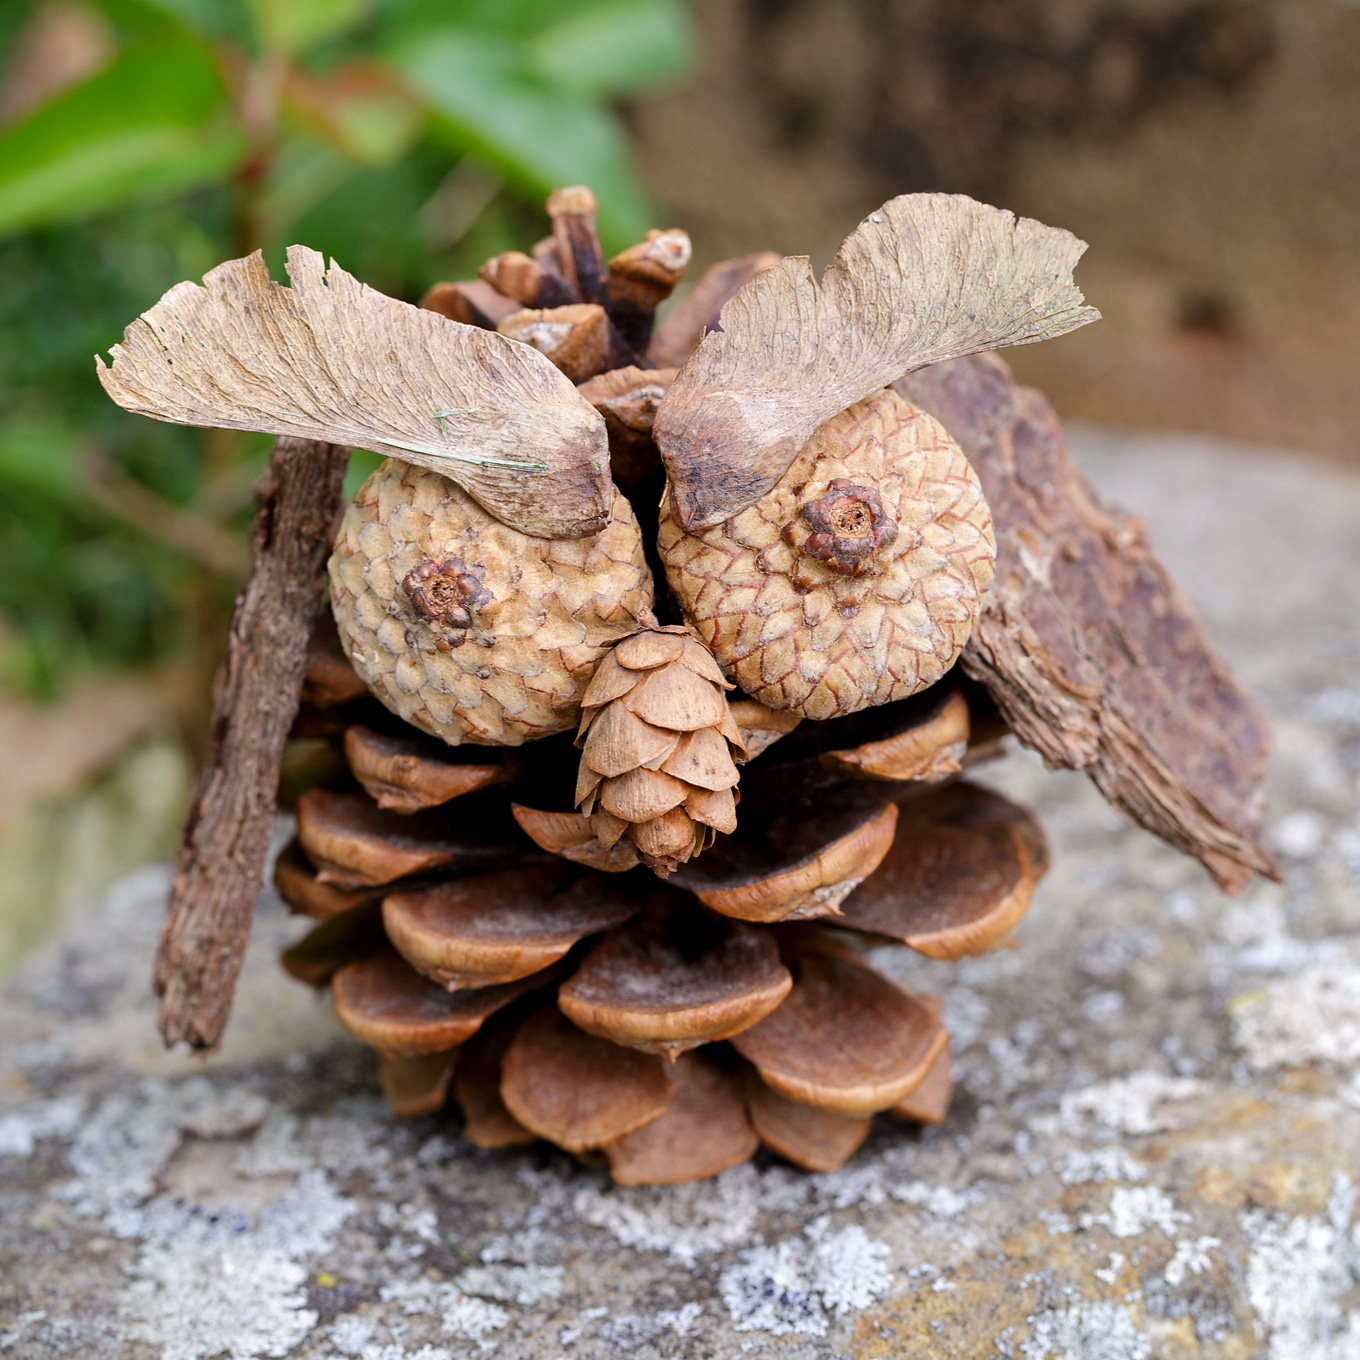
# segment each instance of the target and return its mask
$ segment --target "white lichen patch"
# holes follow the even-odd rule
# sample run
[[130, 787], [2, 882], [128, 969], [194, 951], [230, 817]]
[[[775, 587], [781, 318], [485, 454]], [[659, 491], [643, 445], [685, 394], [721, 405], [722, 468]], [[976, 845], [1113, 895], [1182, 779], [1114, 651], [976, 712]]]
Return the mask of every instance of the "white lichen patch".
[[334, 1192], [320, 1171], [311, 1171], [253, 1228], [241, 1219], [221, 1214], [206, 1215], [192, 1207], [160, 1198], [143, 1207], [120, 1206], [109, 1211], [105, 1222], [118, 1236], [139, 1238], [143, 1244], [129, 1272], [133, 1277], [116, 1302], [130, 1338], [158, 1348], [161, 1360], [205, 1360], [225, 1354], [236, 1360], [283, 1356], [315, 1327], [319, 1316], [308, 1307], [304, 1285], [309, 1273], [303, 1262], [324, 1253], [355, 1205]]
[[1108, 1301], [1078, 1301], [1060, 1309], [1049, 1309], [1028, 1318], [1031, 1336], [1021, 1344], [1020, 1351], [1025, 1360], [1151, 1360], [1151, 1343], [1136, 1327], [1128, 1308]]
[[1067, 1152], [1058, 1168], [1059, 1178], [1064, 1185], [1105, 1182], [1143, 1182], [1147, 1170], [1124, 1148], [1116, 1144], [1091, 1148], [1076, 1148]]
[[1181, 1225], [1190, 1222], [1189, 1215], [1177, 1209], [1173, 1200], [1167, 1193], [1155, 1186], [1117, 1186], [1112, 1193], [1108, 1212], [1100, 1215], [1083, 1215], [1080, 1227], [1105, 1226], [1115, 1238], [1137, 1238], [1154, 1227], [1170, 1239], [1175, 1237]]
[[497, 1304], [467, 1295], [456, 1285], [449, 1282], [422, 1278], [417, 1280], [392, 1282], [381, 1289], [381, 1300], [386, 1303], [396, 1303], [405, 1316], [430, 1318], [437, 1321], [438, 1329], [443, 1335], [476, 1342], [482, 1350], [493, 1350], [496, 1343], [491, 1334], [507, 1326], [511, 1315]]
[[83, 1096], [77, 1094], [46, 1101], [36, 1102], [0, 1117], [0, 1156], [24, 1158], [31, 1156], [40, 1140], [51, 1138], [67, 1138], [75, 1131], [85, 1110], [86, 1102]]
[[1186, 1100], [1206, 1090], [1203, 1083], [1191, 1078], [1169, 1076], [1153, 1070], [1142, 1070], [1128, 1076], [1096, 1084], [1062, 1095], [1057, 1122], [1061, 1130], [1079, 1137], [1090, 1123], [1124, 1134], [1137, 1135], [1159, 1132], [1175, 1127], [1179, 1121], [1176, 1113], [1163, 1108], [1168, 1104]]
[[1232, 1008], [1234, 1036], [1248, 1063], [1256, 1071], [1321, 1062], [1345, 1067], [1360, 1062], [1360, 951], [1352, 948], [1341, 958], [1307, 967], [1241, 998]]
[[759, 1174], [748, 1163], [725, 1172], [713, 1180], [679, 1185], [623, 1189], [590, 1185], [576, 1192], [571, 1202], [574, 1213], [583, 1221], [604, 1229], [625, 1246], [668, 1253], [677, 1261], [688, 1266], [701, 1258], [749, 1240], [760, 1207]]
[[759, 1246], [742, 1253], [739, 1263], [725, 1271], [719, 1279], [719, 1291], [736, 1331], [765, 1331], [775, 1335], [799, 1334], [825, 1336], [831, 1320], [867, 1306], [887, 1289], [893, 1278], [885, 1263], [890, 1251], [885, 1243], [870, 1238], [861, 1226], [851, 1225], [831, 1234], [824, 1219], [818, 1219], [805, 1230], [806, 1242], [790, 1238], [772, 1246]]
[[1222, 1247], [1222, 1241], [1217, 1236], [1205, 1235], [1193, 1240], [1183, 1239], [1177, 1242], [1175, 1253], [1163, 1272], [1163, 1280], [1174, 1288], [1178, 1288], [1185, 1283], [1187, 1275], [1201, 1275], [1213, 1267], [1213, 1253]]
[[1360, 1286], [1360, 1228], [1351, 1225], [1357, 1195], [1351, 1180], [1338, 1174], [1324, 1215], [1290, 1217], [1252, 1209], [1241, 1216], [1241, 1225], [1251, 1245], [1246, 1284], [1248, 1297], [1268, 1341], [1270, 1360], [1356, 1360], [1360, 1355], [1360, 1310], [1344, 1308], [1342, 1301]]
[[539, 1302], [560, 1298], [563, 1291], [563, 1269], [558, 1266], [524, 1265], [490, 1265], [470, 1268], [459, 1278], [458, 1285], [467, 1294], [531, 1307]]

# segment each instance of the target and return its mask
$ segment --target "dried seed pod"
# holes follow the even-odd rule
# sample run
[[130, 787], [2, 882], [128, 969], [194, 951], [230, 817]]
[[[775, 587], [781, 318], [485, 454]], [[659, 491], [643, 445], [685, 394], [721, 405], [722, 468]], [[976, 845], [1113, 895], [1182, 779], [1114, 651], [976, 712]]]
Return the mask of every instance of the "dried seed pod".
[[[950, 789], [948, 799], [914, 798], [901, 809], [895, 841], [880, 865], [843, 903], [840, 923], [852, 929], [899, 940], [931, 958], [951, 960], [984, 953], [1003, 945], [1026, 910], [1045, 860], [1033, 858], [1028, 847], [1042, 844], [1042, 833], [1032, 816], [994, 795], [965, 784]], [[1026, 832], [1011, 817], [1028, 822]]]
[[510, 1007], [491, 1018], [462, 1048], [454, 1078], [454, 1092], [464, 1118], [464, 1134], [477, 1148], [490, 1149], [521, 1145], [535, 1141], [537, 1136], [519, 1123], [505, 1106], [500, 1093], [500, 1087], [503, 1056], [524, 1018], [515, 1007]]
[[820, 754], [821, 763], [830, 771], [849, 777], [890, 781], [936, 782], [959, 773], [969, 745], [970, 717], [968, 704], [961, 691], [930, 689], [918, 697], [928, 702], [912, 711], [902, 711], [899, 721], [881, 735], [852, 746], [829, 749]]
[[606, 306], [614, 323], [627, 343], [638, 353], [644, 351], [650, 339], [655, 310], [683, 278], [692, 254], [691, 238], [683, 230], [654, 230], [648, 232], [645, 240], [610, 259], [604, 293]]
[[879, 865], [892, 843], [898, 815], [889, 790], [866, 783], [847, 784], [829, 780], [815, 763], [800, 765], [757, 768], [748, 775], [748, 792], [740, 828], [702, 857], [682, 867], [673, 881], [719, 913], [741, 919], [764, 922], [805, 919], [836, 914], [841, 901]]
[[778, 740], [792, 732], [802, 721], [802, 715], [788, 710], [772, 709], [751, 699], [743, 699], [729, 702], [729, 709], [742, 735], [748, 760], [754, 760]]
[[995, 549], [990, 516], [975, 473], [940, 423], [885, 389], [821, 425], [776, 485], [753, 504], [719, 526], [690, 532], [683, 529], [669, 494], [662, 510], [658, 543], [670, 584], [690, 624], [741, 688], [763, 704], [823, 720], [906, 697], [933, 684], [953, 665], [968, 637], [992, 578]]
[[319, 882], [350, 890], [393, 882], [402, 878], [443, 868], [486, 869], [523, 859], [523, 849], [505, 819], [480, 805], [456, 822], [429, 812], [406, 816], [381, 811], [366, 795], [312, 788], [298, 799], [298, 842], [309, 860], [317, 867]]
[[952, 1099], [954, 1082], [950, 1049], [947, 1042], [932, 1063], [926, 1075], [918, 1086], [891, 1108], [889, 1112], [911, 1122], [939, 1125], [945, 1119]]
[[817, 944], [792, 938], [785, 955], [794, 973], [794, 986], [785, 1002], [773, 1013], [732, 1040], [734, 1048], [755, 1065], [765, 1083], [777, 1093], [795, 1101], [846, 1115], [863, 1115], [892, 1107], [922, 1083], [946, 1041], [946, 1034], [930, 1007], [894, 986], [871, 967]]
[[313, 628], [308, 644], [306, 673], [301, 693], [301, 702], [317, 709], [325, 710], [342, 706], [368, 696], [367, 686], [354, 670], [345, 654], [332, 615], [327, 611], [319, 615]]
[[575, 383], [582, 382], [603, 370], [610, 347], [610, 332], [608, 318], [603, 308], [595, 304], [575, 303], [548, 309], [519, 311], [497, 324], [499, 333], [528, 345], [545, 355], [555, 366]]
[[779, 264], [782, 257], [775, 252], [764, 251], [720, 262], [709, 267], [686, 296], [680, 299], [656, 329], [647, 351], [647, 361], [658, 368], [675, 367], [684, 362], [706, 333], [720, 328], [720, 315], [724, 306], [756, 275]]
[[675, 374], [676, 369], [642, 369], [632, 365], [604, 372], [584, 383], [578, 389], [579, 393], [604, 416], [608, 432], [612, 472], [617, 483], [629, 496], [639, 496], [652, 487], [650, 499], [653, 505], [659, 496], [665, 475], [652, 436], [652, 429], [657, 408]]
[[351, 888], [342, 888], [320, 880], [316, 868], [306, 856], [296, 836], [281, 851], [275, 862], [273, 881], [276, 891], [292, 912], [323, 921], [370, 903], [379, 902], [387, 890], [386, 885]]
[[448, 1051], [468, 1040], [495, 1011], [553, 979], [551, 972], [496, 986], [451, 993], [416, 971], [394, 950], [387, 949], [368, 958], [347, 964], [333, 976], [333, 1000], [337, 1018], [361, 1042], [384, 1053], [402, 1058]]
[[445, 1104], [451, 1080], [460, 1058], [461, 1049], [452, 1049], [444, 1052], [407, 1057], [379, 1054], [378, 1069], [380, 1084], [390, 1109], [400, 1117], [415, 1117], [438, 1112]]
[[508, 251], [491, 258], [481, 266], [479, 272], [485, 283], [517, 302], [522, 308], [541, 309], [562, 307], [579, 301], [570, 285], [556, 272], [546, 269], [537, 261], [522, 252]]
[[280, 961], [285, 970], [299, 980], [317, 988], [328, 986], [337, 971], [350, 962], [370, 956], [383, 948], [384, 939], [381, 915], [376, 904], [368, 904], [325, 920], [281, 954]]
[[523, 1024], [503, 1058], [501, 1092], [507, 1108], [520, 1124], [570, 1152], [599, 1148], [661, 1117], [675, 1092], [661, 1058], [617, 1046], [574, 1027], [555, 1007], [546, 1008]]
[[423, 296], [419, 305], [421, 309], [433, 311], [451, 320], [483, 329], [496, 329], [500, 322], [521, 309], [524, 303], [498, 290], [489, 283], [476, 281], [443, 282], [436, 284]]
[[730, 715], [724, 690], [730, 688], [710, 653], [681, 627], [644, 629], [618, 642], [601, 662], [582, 699], [582, 717], [577, 742], [583, 748], [575, 799], [605, 850], [627, 837], [643, 862], [664, 876], [712, 843], [716, 833], [735, 831], [737, 772], [732, 753], [744, 755], [739, 731]]
[[706, 1053], [685, 1053], [669, 1070], [676, 1090], [664, 1113], [657, 1119], [603, 1147], [614, 1181], [620, 1185], [676, 1184], [710, 1177], [750, 1159], [760, 1143], [747, 1118], [738, 1076]]
[[607, 645], [636, 627], [636, 619], [652, 602], [652, 585], [636, 520], [624, 497], [614, 494], [611, 522], [595, 537], [569, 540], [533, 538], [495, 520], [448, 479], [400, 463], [386, 462], [367, 480], [346, 512], [330, 562], [332, 601], [337, 624], [350, 661], [382, 703], [400, 717], [451, 744], [514, 745], [572, 727], [587, 683]]
[[630, 840], [622, 838], [609, 848], [604, 847], [597, 837], [590, 818], [578, 812], [558, 812], [535, 809], [512, 803], [512, 812], [518, 824], [540, 848], [586, 867], [609, 873], [621, 873], [637, 867], [641, 861]]
[[509, 780], [510, 772], [504, 763], [460, 761], [430, 749], [423, 740], [378, 733], [357, 723], [345, 729], [345, 754], [351, 771], [381, 809], [407, 814], [446, 803], [452, 799]]
[[775, 1092], [753, 1073], [748, 1073], [746, 1092], [747, 1111], [757, 1136], [766, 1147], [808, 1172], [831, 1172], [842, 1166], [864, 1142], [872, 1125], [872, 1115], [843, 1115], [795, 1101]]
[[617, 1043], [671, 1057], [699, 1045], [730, 1037], [760, 1020], [782, 1002], [793, 982], [770, 932], [714, 916], [685, 902], [681, 894], [667, 895], [636, 922], [605, 935], [559, 992], [559, 1007], [578, 1027]]
[[382, 916], [388, 939], [415, 968], [452, 990], [512, 981], [547, 968], [563, 956], [582, 938], [624, 923], [637, 909], [608, 877], [581, 874], [559, 861], [461, 877], [417, 892], [392, 894], [383, 901]]

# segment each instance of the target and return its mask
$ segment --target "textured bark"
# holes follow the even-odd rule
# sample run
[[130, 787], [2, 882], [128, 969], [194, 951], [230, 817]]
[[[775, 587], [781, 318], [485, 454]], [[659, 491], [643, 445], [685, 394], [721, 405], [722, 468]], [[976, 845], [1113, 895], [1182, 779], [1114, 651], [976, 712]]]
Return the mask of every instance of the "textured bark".
[[162, 932], [154, 988], [162, 998], [158, 1025], [168, 1047], [185, 1040], [192, 1048], [214, 1049], [225, 1028], [250, 929], [254, 903], [261, 887], [274, 815], [281, 751], [298, 706], [311, 627], [323, 594], [326, 547], [350, 454], [344, 447], [285, 438], [276, 443], [272, 460], [272, 482], [255, 519], [253, 573], [237, 600], [228, 641], [223, 684], [214, 717], [211, 752], [183, 830], [169, 916]]
[[1202, 861], [1224, 891], [1237, 892], [1257, 873], [1274, 876], [1275, 867], [1260, 838], [1261, 792], [1268, 739], [1264, 718], [1208, 644], [1192, 608], [1151, 553], [1141, 521], [1101, 503], [1070, 461], [1056, 415], [1038, 391], [1016, 387], [1004, 362], [984, 354], [927, 369], [895, 384], [901, 393], [939, 418], [973, 462], [994, 515], [998, 552], [995, 584], [961, 659], [966, 672], [986, 685], [1015, 733], [1050, 765], [1086, 770], [1107, 798], [1135, 821]]

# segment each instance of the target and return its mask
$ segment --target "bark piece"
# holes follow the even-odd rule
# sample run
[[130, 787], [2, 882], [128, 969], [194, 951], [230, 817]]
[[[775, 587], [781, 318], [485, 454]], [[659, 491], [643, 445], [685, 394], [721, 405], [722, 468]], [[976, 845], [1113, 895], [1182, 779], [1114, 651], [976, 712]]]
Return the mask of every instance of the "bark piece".
[[378, 1071], [381, 1087], [390, 1109], [400, 1117], [414, 1117], [436, 1113], [444, 1107], [461, 1050], [453, 1049], [444, 1052], [407, 1057], [378, 1054]]
[[524, 1023], [509, 1046], [502, 1062], [502, 1098], [513, 1117], [523, 1126], [572, 1153], [601, 1147], [661, 1117], [675, 1090], [660, 1058], [616, 1045], [576, 1028], [554, 1007], [549, 1006]]
[[677, 515], [689, 530], [719, 524], [755, 502], [779, 480], [819, 425], [910, 371], [962, 355], [1059, 336], [1099, 317], [1072, 282], [1072, 270], [1086, 246], [1074, 236], [959, 195], [915, 194], [891, 199], [846, 238], [819, 283], [804, 256], [787, 258], [757, 275], [722, 310], [720, 331], [708, 335], [683, 365], [658, 412], [655, 435], [668, 471]]
[[1070, 461], [1056, 415], [1039, 393], [1015, 386], [1005, 364], [993, 356], [978, 356], [928, 370], [899, 385], [906, 395], [937, 415], [962, 445], [981, 478], [997, 524], [997, 581], [963, 656], [963, 669], [988, 688], [1013, 732], [1051, 765], [1086, 770], [1107, 798], [1135, 821], [1202, 861], [1224, 891], [1238, 892], [1255, 873], [1277, 873], [1260, 835], [1261, 793], [1269, 735], [1262, 715], [1209, 645], [1190, 605], [1152, 554], [1142, 522], [1102, 504]]
[[581, 1029], [620, 1044], [672, 1058], [697, 1045], [730, 1037], [758, 1021], [781, 1003], [793, 983], [770, 932], [712, 915], [685, 903], [677, 893], [656, 901], [640, 920], [606, 934], [559, 992], [559, 1007]]
[[651, 337], [655, 310], [682, 279], [692, 256], [692, 247], [688, 233], [678, 229], [648, 231], [645, 240], [610, 259], [604, 291], [605, 304], [615, 325], [626, 342], [638, 353], [644, 352]]
[[491, 1149], [523, 1145], [536, 1140], [536, 1135], [521, 1125], [504, 1105], [500, 1092], [503, 1056], [524, 1018], [518, 1006], [511, 1006], [491, 1017], [462, 1048], [454, 1078], [454, 1092], [463, 1115], [465, 1136], [477, 1147]]
[[795, 1101], [777, 1093], [751, 1072], [746, 1085], [747, 1110], [755, 1132], [765, 1146], [805, 1171], [824, 1173], [839, 1169], [864, 1142], [872, 1126], [872, 1115], [843, 1115]]
[[452, 991], [510, 981], [543, 970], [562, 958], [582, 938], [624, 923], [636, 911], [636, 904], [609, 879], [595, 874], [583, 875], [560, 861], [462, 877], [417, 892], [392, 894], [383, 901], [382, 915], [389, 940], [416, 969]]
[[879, 865], [892, 843], [898, 815], [889, 791], [867, 784], [838, 784], [805, 767], [778, 766], [750, 772], [742, 786], [745, 794], [738, 832], [680, 869], [672, 881], [724, 915], [760, 922], [804, 919], [838, 913], [841, 901]]
[[593, 193], [583, 185], [556, 189], [547, 200], [547, 211], [551, 219], [560, 271], [584, 303], [602, 302], [604, 273], [603, 255], [596, 228], [597, 205]]
[[641, 861], [630, 840], [618, 839], [608, 849], [600, 842], [590, 819], [578, 812], [559, 812], [534, 809], [518, 804], [512, 804], [512, 812], [518, 824], [540, 848], [586, 867], [608, 873], [621, 873], [636, 867]]
[[[561, 307], [581, 301], [558, 272], [546, 269], [530, 256], [518, 251], [508, 251], [496, 256], [484, 263], [479, 271], [484, 281], [525, 308], [537, 309]], [[495, 324], [506, 318], [501, 316]]]
[[308, 642], [305, 676], [301, 691], [301, 702], [324, 712], [368, 697], [368, 688], [351, 664], [343, 649], [332, 614], [328, 609], [317, 616]]
[[614, 1181], [621, 1185], [675, 1184], [708, 1178], [750, 1159], [760, 1144], [748, 1121], [742, 1098], [740, 1080], [730, 1069], [705, 1054], [687, 1053], [669, 1069], [676, 1092], [661, 1117], [603, 1147]]
[[444, 804], [455, 798], [510, 780], [509, 768], [502, 762], [459, 760], [449, 751], [436, 752], [414, 737], [385, 735], [358, 724], [347, 727], [344, 739], [346, 756], [352, 772], [381, 809], [408, 814]]
[[935, 1059], [925, 1077], [917, 1087], [891, 1108], [890, 1113], [912, 1122], [937, 1125], [944, 1121], [951, 1103], [954, 1083], [950, 1050], [947, 1043]]
[[546, 538], [591, 536], [608, 523], [613, 497], [603, 419], [543, 355], [493, 332], [466, 326], [379, 294], [304, 246], [287, 250], [291, 289], [272, 283], [260, 253], [220, 265], [205, 275], [203, 287], [181, 282], [125, 331], [124, 343], [112, 347], [112, 367], [99, 363], [99, 377], [110, 397], [127, 409], [173, 423], [261, 431], [362, 448], [442, 473], [464, 487], [490, 514], [525, 533]]
[[785, 1002], [773, 1013], [732, 1040], [733, 1046], [757, 1068], [764, 1082], [778, 1094], [807, 1105], [847, 1115], [863, 1115], [892, 1107], [922, 1082], [946, 1041], [946, 1033], [929, 1007], [890, 983], [873, 969], [845, 955], [801, 941], [790, 941], [785, 955], [794, 975], [794, 986]]
[[1026, 845], [1043, 844], [1037, 820], [1010, 804], [1011, 810], [1031, 823], [1027, 835], [1005, 815], [987, 815], [1003, 799], [962, 784], [950, 789], [948, 799], [915, 798], [901, 807], [897, 835], [883, 862], [842, 904], [841, 926], [897, 940], [932, 958], [950, 960], [984, 953], [1003, 945], [1026, 910], [1046, 859], [1035, 862]]
[[523, 851], [506, 819], [496, 815], [500, 809], [481, 804], [455, 819], [437, 812], [402, 815], [381, 811], [364, 793], [335, 793], [319, 788], [306, 791], [298, 800], [298, 840], [307, 857], [317, 866], [319, 881], [347, 889], [390, 883], [402, 878], [437, 869], [488, 869], [523, 858]]
[[169, 915], [161, 933], [153, 987], [162, 1000], [158, 1025], [168, 1047], [182, 1040], [198, 1050], [215, 1048], [225, 1028], [264, 872], [273, 825], [282, 748], [297, 711], [310, 633], [321, 599], [326, 542], [348, 462], [348, 449], [286, 438], [277, 442], [271, 460], [271, 482], [255, 519], [253, 544], [254, 570], [237, 600], [228, 638], [221, 691], [215, 705], [210, 753], [181, 835]]
[[577, 389], [604, 417], [608, 433], [613, 475], [619, 486], [629, 495], [642, 494], [642, 487], [654, 485], [658, 500], [664, 471], [652, 435], [655, 413], [677, 371], [673, 368], [646, 369], [630, 365], [598, 374]]
[[383, 948], [384, 940], [381, 912], [377, 903], [370, 903], [331, 917], [315, 927], [305, 937], [281, 953], [280, 961], [285, 970], [300, 981], [318, 989], [329, 985], [338, 970], [353, 961], [371, 956]]
[[934, 687], [920, 697], [934, 700], [927, 707], [900, 714], [901, 722], [878, 737], [855, 745], [823, 752], [819, 759], [828, 770], [848, 777], [894, 781], [914, 781], [937, 782], [958, 773], [969, 742], [969, 706], [961, 693], [947, 690], [937, 696]]
[[520, 309], [524, 304], [483, 281], [474, 281], [442, 282], [434, 285], [421, 299], [420, 308], [438, 313], [452, 321], [494, 331], [499, 323]]
[[549, 309], [518, 311], [498, 324], [497, 330], [500, 334], [531, 347], [544, 355], [573, 383], [580, 383], [596, 375], [605, 367], [610, 343], [608, 318], [602, 307], [595, 304], [578, 303]]
[[537, 975], [506, 984], [451, 993], [416, 971], [394, 950], [386, 949], [371, 957], [344, 965], [332, 980], [334, 1008], [340, 1022], [362, 1043], [392, 1056], [409, 1057], [448, 1051], [468, 1040], [495, 1011], [552, 980], [555, 974]]
[[659, 369], [676, 368], [686, 360], [699, 343], [705, 333], [721, 329], [720, 315], [723, 307], [743, 286], [759, 273], [780, 263], [782, 257], [774, 252], [764, 251], [720, 262], [708, 268], [688, 294], [679, 300], [657, 327], [647, 351], [647, 363]]
[[778, 740], [792, 732], [802, 721], [802, 715], [796, 711], [773, 709], [750, 699], [729, 701], [729, 709], [742, 735], [747, 760], [754, 760]]
[[284, 848], [275, 861], [274, 887], [292, 912], [323, 921], [367, 904], [379, 902], [388, 890], [387, 885], [345, 889], [320, 880], [315, 867], [303, 852], [295, 836]]

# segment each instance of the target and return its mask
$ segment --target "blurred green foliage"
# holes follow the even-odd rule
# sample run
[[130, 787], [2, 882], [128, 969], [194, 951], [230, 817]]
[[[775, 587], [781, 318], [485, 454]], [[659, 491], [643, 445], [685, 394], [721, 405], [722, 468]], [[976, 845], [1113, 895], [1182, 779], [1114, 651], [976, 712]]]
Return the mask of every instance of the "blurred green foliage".
[[[436, 279], [469, 276], [484, 257], [543, 235], [542, 198], [557, 184], [589, 183], [600, 202], [600, 232], [609, 250], [631, 243], [649, 223], [614, 102], [641, 97], [682, 75], [692, 56], [692, 36], [684, 0], [95, 0], [108, 48], [98, 68], [0, 130], [0, 685], [49, 696], [83, 668], [147, 663], [184, 650], [212, 655], [242, 566], [252, 487], [267, 460], [268, 439], [174, 428], [122, 413], [104, 398], [91, 361], [171, 285], [260, 246], [278, 276], [284, 246], [296, 240], [319, 249], [380, 290], [414, 300]], [[41, 0], [12, 0], [0, 9], [0, 51], [14, 53]]]

